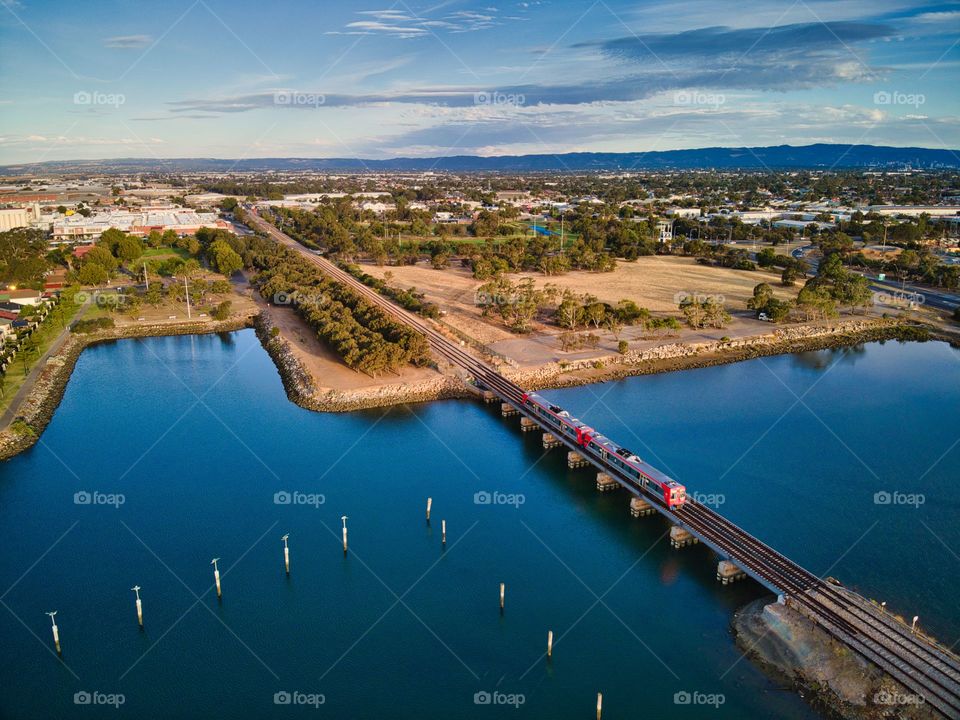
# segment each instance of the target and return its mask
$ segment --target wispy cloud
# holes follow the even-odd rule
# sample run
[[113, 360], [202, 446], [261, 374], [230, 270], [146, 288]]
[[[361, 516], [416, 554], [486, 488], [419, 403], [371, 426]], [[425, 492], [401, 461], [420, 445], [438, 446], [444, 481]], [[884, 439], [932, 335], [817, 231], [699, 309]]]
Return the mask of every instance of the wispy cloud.
[[[404, 39], [423, 37], [437, 32], [460, 33], [473, 32], [488, 29], [500, 24], [505, 18], [501, 19], [495, 6], [473, 10], [463, 10], [436, 17], [432, 16], [429, 12], [422, 16], [411, 11], [396, 9], [366, 10], [355, 13], [364, 18], [346, 24], [342, 30], [330, 31], [324, 34], [337, 35], [380, 35]], [[435, 10], [445, 6], [438, 6]]]
[[109, 37], [104, 39], [104, 46], [108, 48], [127, 49], [135, 49], [147, 47], [154, 41], [150, 35], [140, 34], [138, 35], [130, 35]]

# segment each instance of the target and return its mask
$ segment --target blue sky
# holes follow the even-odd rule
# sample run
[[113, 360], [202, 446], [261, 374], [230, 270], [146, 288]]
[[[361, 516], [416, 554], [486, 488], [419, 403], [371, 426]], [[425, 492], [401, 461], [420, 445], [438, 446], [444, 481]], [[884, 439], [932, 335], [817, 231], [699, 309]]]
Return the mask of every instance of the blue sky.
[[171, 0], [165, 2], [0, 0], [0, 163], [119, 157], [370, 157], [662, 150], [694, 147], [849, 142], [960, 149], [960, 3], [925, 4], [882, 0], [761, 0], [665, 2], [528, 0], [524, 2], [453, 0], [383, 2]]

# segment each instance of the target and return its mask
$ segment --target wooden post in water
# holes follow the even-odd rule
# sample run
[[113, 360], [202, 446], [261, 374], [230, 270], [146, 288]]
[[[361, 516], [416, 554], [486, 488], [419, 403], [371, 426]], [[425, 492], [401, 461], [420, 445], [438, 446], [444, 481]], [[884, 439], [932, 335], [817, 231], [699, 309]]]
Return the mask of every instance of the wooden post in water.
[[446, 519], [442, 520], [442, 543], [445, 547], [446, 542]]
[[429, 525], [432, 505], [432, 497], [428, 497], [426, 507], [426, 521]]
[[222, 599], [222, 593], [221, 586], [220, 575], [217, 564], [220, 558], [215, 558], [210, 562], [214, 567], [214, 575], [217, 594], [218, 599]]
[[346, 522], [349, 516], [342, 516], [341, 518], [343, 526], [342, 528], [343, 550], [345, 556], [347, 555], [348, 549], [348, 536]]
[[50, 612], [45, 612], [51, 617], [52, 625], [52, 633], [56, 650], [58, 656], [62, 656], [61, 646], [60, 644], [58, 627], [55, 621], [55, 616], [58, 611], [54, 611]]
[[290, 559], [288, 543], [289, 533], [281, 537], [284, 544], [284, 554], [285, 570], [287, 575], [291, 574], [290, 573]]
[[505, 583], [501, 582], [500, 585], [499, 598], [500, 612], [502, 615], [504, 611], [505, 591]]
[[597, 697], [597, 704], [596, 708], [597, 712], [596, 714], [597, 720], [601, 720], [602, 712], [602, 693], [598, 692]]
[[137, 612], [138, 624], [141, 629], [143, 628], [143, 622], [142, 603], [139, 594], [139, 590], [142, 588], [138, 585], [131, 588], [136, 594], [136, 608]]
[[548, 659], [552, 658], [553, 638], [553, 631], [549, 629], [548, 633], [547, 646], [547, 657]]

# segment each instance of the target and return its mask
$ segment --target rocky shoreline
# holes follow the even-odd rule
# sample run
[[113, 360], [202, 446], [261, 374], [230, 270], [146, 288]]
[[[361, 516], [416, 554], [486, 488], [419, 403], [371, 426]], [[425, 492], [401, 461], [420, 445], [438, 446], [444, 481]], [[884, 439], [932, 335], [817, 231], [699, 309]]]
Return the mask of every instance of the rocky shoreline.
[[17, 416], [7, 429], [0, 431], [0, 461], [8, 459], [34, 445], [51, 420], [62, 398], [73, 370], [83, 350], [93, 345], [120, 339], [228, 332], [250, 327], [252, 318], [242, 317], [216, 322], [203, 322], [145, 325], [123, 328], [116, 328], [88, 334], [71, 334], [59, 352], [48, 359], [29, 394], [19, 409]]
[[648, 350], [563, 363], [553, 363], [531, 370], [501, 369], [505, 374], [520, 385], [534, 389], [569, 387], [634, 376], [714, 366], [774, 355], [852, 346], [868, 342], [891, 340], [912, 341], [943, 340], [955, 345], [960, 344], [960, 337], [943, 333], [928, 325], [891, 318], [877, 319], [860, 318], [835, 323], [828, 326], [805, 326], [778, 328], [772, 333], [733, 340], [697, 343], [670, 342]]
[[737, 644], [747, 657], [776, 679], [787, 684], [796, 690], [819, 711], [830, 717], [852, 720], [883, 720], [891, 718], [906, 720], [925, 720], [939, 717], [934, 708], [926, 704], [922, 697], [914, 695], [884, 672], [832, 638], [810, 620], [794, 610], [768, 597], [753, 602], [737, 611], [731, 622], [731, 629]]

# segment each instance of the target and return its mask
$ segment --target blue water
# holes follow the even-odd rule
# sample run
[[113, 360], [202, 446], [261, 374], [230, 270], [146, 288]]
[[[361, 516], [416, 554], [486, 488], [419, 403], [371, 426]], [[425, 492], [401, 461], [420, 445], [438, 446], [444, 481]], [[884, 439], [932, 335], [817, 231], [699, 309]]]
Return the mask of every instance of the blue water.
[[[630, 517], [625, 493], [597, 494], [591, 470], [567, 470], [562, 451], [543, 454], [538, 433], [520, 434], [517, 419], [500, 419], [496, 406], [454, 401], [341, 415], [313, 414], [288, 403], [274, 367], [250, 330], [228, 335], [120, 341], [85, 351], [52, 422], [36, 447], [0, 467], [0, 717], [275, 718], [491, 717], [578, 718], [593, 716], [597, 692], [604, 693], [604, 717], [817, 717], [801, 698], [765, 678], [736, 648], [728, 631], [731, 613], [764, 592], [751, 582], [725, 587], [715, 581], [715, 559], [705, 547], [670, 549], [665, 519]], [[817, 573], [833, 575], [954, 643], [960, 633], [958, 604], [960, 468], [960, 353], [942, 344], [889, 344], [790, 356], [545, 393], [698, 491], [723, 500], [721, 511]], [[675, 692], [724, 696], [720, 708], [675, 705]], [[477, 505], [475, 492], [522, 493], [523, 505]], [[873, 502], [880, 491], [924, 494], [920, 507]], [[55, 659], [46, 611], [56, 610], [64, 654]], [[137, 628], [132, 585], [142, 585], [146, 630]], [[94, 704], [122, 695], [122, 706], [74, 704], [77, 692], [97, 693]], [[275, 504], [275, 493], [296, 491], [317, 504]], [[220, 557], [224, 598], [216, 599], [210, 559]], [[290, 532], [292, 575], [284, 576], [281, 536]], [[350, 554], [343, 557], [340, 516], [348, 515]], [[319, 705], [275, 705], [276, 692]], [[553, 661], [543, 659], [548, 628], [556, 633]], [[517, 704], [475, 704], [476, 693]], [[499, 614], [499, 582], [506, 582], [506, 612]], [[432, 524], [424, 522], [426, 497], [433, 497]], [[99, 493], [89, 505], [74, 502], [82, 492]], [[441, 545], [441, 519], [447, 519], [447, 545]]]

